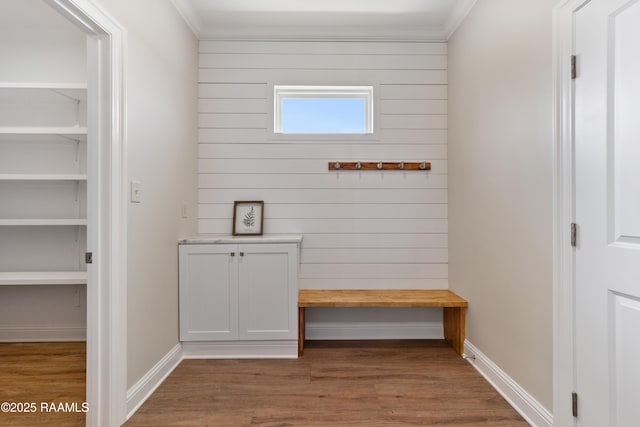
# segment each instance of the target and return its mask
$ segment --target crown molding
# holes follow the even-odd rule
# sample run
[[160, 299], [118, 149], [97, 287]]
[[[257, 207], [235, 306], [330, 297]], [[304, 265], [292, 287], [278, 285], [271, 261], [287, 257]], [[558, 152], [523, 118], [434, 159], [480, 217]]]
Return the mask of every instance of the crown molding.
[[470, 12], [477, 2], [477, 0], [461, 0], [456, 7], [450, 15], [447, 21], [444, 26], [444, 39], [448, 41], [455, 32], [466, 18]]
[[170, 0], [170, 1], [179, 13], [190, 28], [194, 35], [199, 39], [203, 39], [204, 31], [205, 27], [204, 23], [194, 8], [192, 4], [189, 0]]
[[250, 25], [207, 25], [198, 13], [190, 0], [170, 0], [197, 38], [201, 40], [329, 40], [390, 41], [439, 42], [446, 41], [452, 36], [474, 6], [478, 0], [461, 0], [452, 12], [443, 26], [411, 26], [407, 27], [393, 26], [299, 26], [264, 25], [260, 26]]

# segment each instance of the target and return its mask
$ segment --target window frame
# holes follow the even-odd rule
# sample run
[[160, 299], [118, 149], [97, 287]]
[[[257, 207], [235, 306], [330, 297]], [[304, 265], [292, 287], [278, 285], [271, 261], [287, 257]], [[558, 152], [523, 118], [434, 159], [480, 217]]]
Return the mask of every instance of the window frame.
[[[298, 85], [273, 85], [273, 134], [279, 136], [293, 135], [298, 136], [352, 137], [372, 136], [375, 132], [374, 123], [374, 85], [359, 86], [347, 85], [342, 86]], [[323, 98], [330, 99], [364, 99], [365, 103], [365, 133], [314, 133], [310, 132], [306, 133], [286, 133], [282, 132], [282, 100], [286, 98], [313, 99]]]

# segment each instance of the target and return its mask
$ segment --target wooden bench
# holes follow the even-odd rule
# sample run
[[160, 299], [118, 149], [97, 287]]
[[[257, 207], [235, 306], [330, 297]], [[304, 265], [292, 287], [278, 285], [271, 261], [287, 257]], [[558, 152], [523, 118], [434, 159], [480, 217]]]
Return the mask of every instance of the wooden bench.
[[458, 354], [462, 355], [465, 337], [465, 318], [468, 302], [456, 294], [448, 290], [300, 290], [298, 303], [299, 313], [298, 355], [302, 356], [304, 350], [305, 332], [305, 308], [310, 307], [443, 307], [443, 314], [444, 336]]

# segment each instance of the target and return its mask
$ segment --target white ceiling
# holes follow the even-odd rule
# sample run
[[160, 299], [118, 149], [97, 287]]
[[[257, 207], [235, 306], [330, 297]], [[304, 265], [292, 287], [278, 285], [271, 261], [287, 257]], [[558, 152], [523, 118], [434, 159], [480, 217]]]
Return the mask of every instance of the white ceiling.
[[298, 38], [444, 40], [451, 34], [473, 6], [476, 0], [171, 0], [199, 38], [254, 38], [281, 39]]

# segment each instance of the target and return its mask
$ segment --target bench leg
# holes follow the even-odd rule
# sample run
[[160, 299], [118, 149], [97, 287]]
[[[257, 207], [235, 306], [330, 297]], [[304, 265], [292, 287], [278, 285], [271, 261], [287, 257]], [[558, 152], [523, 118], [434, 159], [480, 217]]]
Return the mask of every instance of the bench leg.
[[304, 349], [305, 333], [305, 307], [299, 307], [298, 318], [299, 322], [298, 327], [298, 357], [302, 357]]
[[466, 329], [466, 307], [444, 307], [443, 312], [444, 336], [446, 341], [450, 343], [454, 350], [460, 355], [462, 355], [464, 351], [464, 344]]

